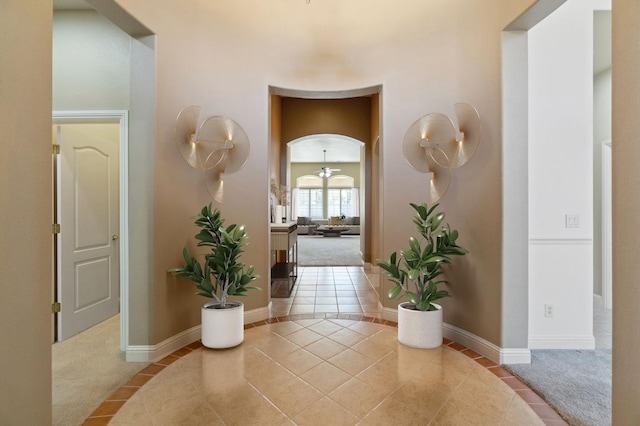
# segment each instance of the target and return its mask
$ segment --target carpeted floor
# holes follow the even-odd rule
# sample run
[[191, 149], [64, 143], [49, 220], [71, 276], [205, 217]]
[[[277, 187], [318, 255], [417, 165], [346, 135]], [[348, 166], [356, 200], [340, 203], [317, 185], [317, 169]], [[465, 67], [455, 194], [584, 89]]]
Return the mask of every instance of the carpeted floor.
[[120, 315], [117, 315], [85, 331], [62, 342], [53, 344], [52, 349], [52, 394], [53, 425], [75, 426], [82, 425], [85, 420], [100, 404], [123, 384], [129, 380], [149, 363], [126, 362], [120, 350]]
[[556, 410], [571, 426], [602, 426], [611, 424], [611, 352], [604, 350], [531, 350], [532, 364], [516, 364], [503, 366], [532, 388]]
[[363, 264], [360, 249], [360, 236], [353, 235], [334, 237], [312, 236], [298, 236], [298, 264], [301, 266], [360, 266]]

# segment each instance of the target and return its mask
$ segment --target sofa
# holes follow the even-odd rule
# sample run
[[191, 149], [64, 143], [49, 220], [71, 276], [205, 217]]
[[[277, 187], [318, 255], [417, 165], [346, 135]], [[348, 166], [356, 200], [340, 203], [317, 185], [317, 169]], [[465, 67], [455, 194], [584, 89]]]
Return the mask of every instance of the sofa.
[[309, 217], [304, 217], [300, 216], [297, 220], [298, 235], [318, 235], [315, 231], [317, 227], [325, 225], [339, 226], [349, 228], [349, 230], [341, 234], [344, 235], [360, 235], [360, 217], [349, 217], [345, 218], [344, 223], [340, 223], [339, 219], [335, 217], [324, 219], [313, 219]]

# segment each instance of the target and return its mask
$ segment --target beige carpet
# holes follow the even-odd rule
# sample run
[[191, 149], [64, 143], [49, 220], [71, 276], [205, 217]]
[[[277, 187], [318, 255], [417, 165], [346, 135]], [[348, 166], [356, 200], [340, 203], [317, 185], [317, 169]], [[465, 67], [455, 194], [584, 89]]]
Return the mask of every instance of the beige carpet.
[[324, 237], [319, 235], [317, 236], [298, 236], [298, 264], [301, 266], [360, 266], [363, 264], [362, 257], [360, 250], [360, 236], [356, 235], [349, 235], [338, 237]]
[[120, 352], [120, 316], [117, 315], [65, 341], [53, 344], [52, 349], [53, 413], [53, 425], [68, 426], [81, 425], [84, 421], [105, 399], [149, 363], [127, 363], [124, 359], [124, 354]]

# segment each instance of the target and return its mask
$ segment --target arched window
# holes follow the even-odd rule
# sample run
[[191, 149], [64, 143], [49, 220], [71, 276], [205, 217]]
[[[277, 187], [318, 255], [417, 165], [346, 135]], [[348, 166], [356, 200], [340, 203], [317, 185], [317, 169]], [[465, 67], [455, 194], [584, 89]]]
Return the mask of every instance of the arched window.
[[300, 217], [323, 218], [323, 180], [319, 176], [311, 175], [306, 175], [296, 178], [296, 189], [294, 187], [292, 205], [295, 218]]
[[354, 177], [343, 175], [337, 175], [328, 178], [327, 185], [327, 209], [329, 217], [336, 216], [357, 216], [359, 209], [359, 202], [358, 189], [353, 187], [355, 182]]

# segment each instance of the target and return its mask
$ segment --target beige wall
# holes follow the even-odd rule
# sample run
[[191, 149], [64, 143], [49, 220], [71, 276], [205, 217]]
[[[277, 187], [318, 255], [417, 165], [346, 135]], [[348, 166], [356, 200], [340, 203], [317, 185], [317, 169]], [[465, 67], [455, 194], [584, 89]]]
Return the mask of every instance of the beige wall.
[[[118, 3], [157, 35], [157, 136], [155, 150], [155, 230], [152, 316], [157, 319], [153, 344], [174, 335], [177, 330], [198, 323], [197, 307], [203, 302], [192, 296], [193, 289], [172, 281], [165, 271], [180, 262], [180, 248], [192, 242], [193, 227], [189, 218], [209, 199], [198, 172], [187, 167], [176, 153], [173, 138], [174, 119], [180, 109], [189, 104], [203, 105], [203, 115], [221, 114], [230, 116], [245, 128], [253, 146], [246, 168], [225, 178], [225, 202], [221, 209], [229, 221], [246, 224], [251, 241], [244, 260], [255, 265], [262, 278], [260, 285], [266, 287], [269, 269], [268, 240], [269, 148], [269, 86], [312, 92], [339, 91], [382, 85], [382, 153], [384, 184], [381, 202], [391, 219], [384, 217], [382, 237], [383, 256], [406, 245], [407, 237], [413, 233], [409, 203], [425, 198], [425, 178], [408, 167], [402, 155], [401, 142], [407, 128], [419, 117], [433, 111], [452, 115], [454, 102], [466, 101], [476, 106], [483, 120], [483, 142], [473, 161], [454, 173], [449, 192], [442, 203], [451, 224], [461, 231], [461, 241], [472, 253], [458, 262], [456, 272], [449, 274], [454, 298], [446, 302], [445, 320], [496, 344], [500, 343], [500, 293], [501, 285], [500, 62], [501, 30], [528, 6], [533, 0], [502, 0], [436, 3], [411, 0], [400, 8], [390, 8], [384, 0], [301, 2], [264, 2], [257, 0], [210, 2], [165, 1], [162, 8], [145, 0], [122, 0]], [[249, 310], [268, 305], [266, 290], [244, 299]], [[393, 307], [397, 302], [382, 300], [386, 306]]]
[[640, 250], [640, 228], [638, 218], [640, 214], [640, 149], [640, 122], [638, 118], [640, 114], [640, 37], [640, 3], [635, 0], [613, 0], [613, 53], [612, 57], [613, 85], [612, 155], [613, 167], [613, 394], [613, 425], [640, 424], [640, 372], [637, 362], [640, 351], [640, 311], [637, 306], [640, 299], [640, 265], [637, 254]]
[[52, 224], [51, 85], [52, 1], [7, 0], [2, 2], [0, 17], [0, 135], [3, 147], [0, 151], [0, 271], [0, 292], [3, 302], [0, 312], [0, 382], [0, 425], [51, 425], [51, 382]]

